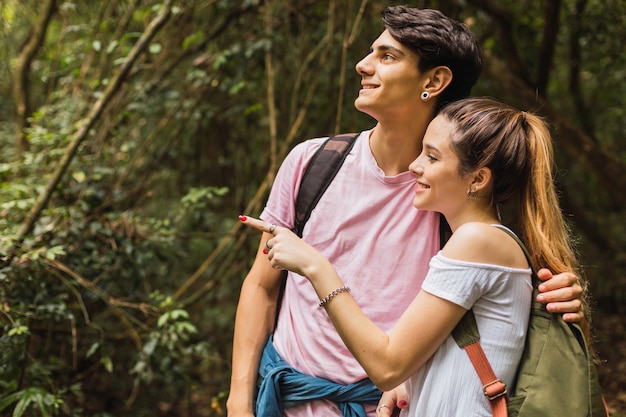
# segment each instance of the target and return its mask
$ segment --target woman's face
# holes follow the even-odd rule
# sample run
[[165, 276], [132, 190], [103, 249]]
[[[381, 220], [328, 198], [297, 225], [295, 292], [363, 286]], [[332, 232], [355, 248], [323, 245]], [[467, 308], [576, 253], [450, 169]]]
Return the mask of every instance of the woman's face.
[[467, 176], [462, 176], [459, 171], [459, 159], [452, 148], [451, 141], [454, 125], [444, 117], [438, 115], [429, 125], [423, 140], [422, 152], [416, 160], [412, 162], [409, 168], [417, 176], [413, 204], [416, 208], [441, 212], [445, 215], [453, 213], [467, 203], [467, 192], [471, 182]]

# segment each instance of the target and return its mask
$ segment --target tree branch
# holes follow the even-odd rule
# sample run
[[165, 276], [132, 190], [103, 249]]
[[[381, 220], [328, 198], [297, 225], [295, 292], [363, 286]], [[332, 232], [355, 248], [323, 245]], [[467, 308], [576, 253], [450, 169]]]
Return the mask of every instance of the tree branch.
[[573, 98], [576, 113], [582, 127], [585, 132], [590, 135], [594, 130], [592, 119], [581, 90], [580, 82], [581, 62], [582, 56], [581, 47], [579, 41], [581, 37], [582, 21], [584, 12], [587, 4], [587, 0], [577, 0], [575, 8], [575, 14], [570, 26], [572, 26], [569, 43], [570, 64], [569, 69], [569, 90]]
[[30, 233], [37, 219], [49, 201], [54, 191], [64, 175], [78, 148], [87, 137], [89, 132], [112, 99], [116, 96], [135, 63], [154, 37], [167, 21], [171, 14], [171, 6], [172, 0], [166, 0], [163, 5], [161, 11], [149, 24], [140, 38], [130, 51], [118, 74], [113, 78], [100, 98], [96, 101], [91, 110], [84, 119], [80, 122], [80, 126], [73, 136], [71, 141], [46, 187], [40, 194], [18, 231], [15, 237], [16, 244], [20, 244], [28, 233]]
[[352, 23], [349, 18], [350, 13], [347, 14], [344, 38], [342, 43], [339, 87], [339, 92], [337, 100], [337, 110], [335, 118], [335, 124], [333, 134], [338, 134], [340, 129], [343, 109], [343, 103], [345, 94], [346, 68], [347, 53], [348, 49], [353, 43], [356, 37], [368, 0], [362, 0], [357, 15]]
[[24, 150], [28, 149], [28, 144], [25, 133], [25, 128], [28, 127], [28, 119], [30, 112], [28, 77], [31, 64], [35, 56], [43, 44], [48, 27], [56, 8], [56, 0], [48, 0], [45, 4], [42, 11], [17, 59], [16, 65], [13, 71], [13, 96], [16, 108], [16, 143], [17, 153], [21, 154]]
[[546, 2], [544, 12], [544, 22], [542, 40], [539, 50], [538, 59], [538, 63], [536, 71], [536, 85], [538, 93], [541, 97], [546, 97], [547, 87], [549, 81], [553, 63], [554, 53], [556, 45], [559, 26], [559, 20], [561, 4], [561, 0], [550, 0]]
[[[269, 156], [270, 160], [269, 169], [270, 174], [276, 172], [277, 166], [276, 150], [277, 148], [277, 116], [275, 96], [275, 82], [276, 76], [273, 63], [272, 49], [271, 44], [265, 48], [264, 59], [267, 78], [267, 87], [266, 91], [268, 111], [269, 129], [270, 149]], [[273, 2], [267, 1], [264, 8], [264, 33], [267, 39], [272, 39], [273, 35], [272, 10]], [[273, 177], [271, 177], [269, 182], [273, 182]]]

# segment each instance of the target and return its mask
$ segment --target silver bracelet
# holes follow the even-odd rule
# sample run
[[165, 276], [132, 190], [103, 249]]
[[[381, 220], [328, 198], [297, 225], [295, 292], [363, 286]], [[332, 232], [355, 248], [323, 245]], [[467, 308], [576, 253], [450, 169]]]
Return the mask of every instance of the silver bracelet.
[[334, 298], [334, 297], [343, 292], [349, 292], [351, 291], [349, 287], [343, 286], [345, 287], [341, 287], [334, 290], [321, 300], [320, 299], [319, 307], [323, 307]]

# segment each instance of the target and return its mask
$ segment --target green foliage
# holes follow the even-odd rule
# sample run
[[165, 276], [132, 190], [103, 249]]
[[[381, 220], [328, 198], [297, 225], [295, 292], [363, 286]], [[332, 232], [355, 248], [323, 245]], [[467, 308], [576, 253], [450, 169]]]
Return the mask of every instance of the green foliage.
[[[163, 6], [163, 2], [60, 2], [27, 74], [31, 112], [25, 128], [29, 147], [21, 154], [16, 148], [12, 69], [36, 21], [42, 2], [9, 0], [0, 3], [0, 75], [0, 223], [0, 411], [3, 415], [124, 416], [222, 415], [229, 382], [232, 326], [239, 290], [259, 240], [257, 234], [237, 229], [237, 213], [259, 214], [265, 198], [264, 181], [272, 176], [286, 149], [306, 138], [370, 128], [374, 122], [352, 108], [360, 78], [354, 68], [381, 29], [379, 12], [384, 2], [368, 2], [354, 39], [349, 39], [361, 2], [313, 1], [286, 2], [191, 0], [177, 3], [167, 24], [160, 29], [75, 154], [25, 239], [15, 239], [34, 205], [50, 183], [70, 143], [148, 25]], [[563, 4], [557, 45], [547, 95], [552, 106], [585, 132], [624, 161], [624, 99], [619, 88], [625, 78], [623, 46], [624, 10], [620, 2], [594, 0], [578, 18], [572, 3]], [[582, 220], [573, 224], [581, 231], [584, 255], [590, 260], [600, 259], [595, 287], [608, 309], [618, 309], [624, 301], [626, 248], [623, 206], [615, 202], [615, 190], [603, 190], [603, 183], [561, 151], [558, 163], [566, 172], [560, 180], [572, 211], [583, 206], [592, 218], [604, 220], [603, 234], [595, 237]], [[530, 84], [538, 71], [537, 49], [544, 29], [543, 7], [535, 2], [501, 1], [500, 5], [514, 16], [510, 29]], [[479, 35], [487, 54], [505, 60], [508, 49], [496, 27], [498, 22], [480, 2], [419, 2], [458, 13]], [[577, 110], [570, 88], [572, 37], [582, 46], [580, 94], [588, 112]], [[474, 92], [504, 98], [499, 79], [483, 79]], [[273, 88], [274, 115], [267, 98], [270, 81]], [[266, 26], [264, 5], [270, 8], [270, 24]], [[613, 242], [608, 252], [603, 239]]]
[[54, 415], [58, 415], [59, 406], [63, 404], [62, 400], [40, 388], [34, 387], [30, 387], [23, 390], [4, 397], [0, 403], [0, 412], [15, 402], [15, 407], [11, 417], [21, 417], [31, 405], [40, 412], [42, 416], [46, 417]]

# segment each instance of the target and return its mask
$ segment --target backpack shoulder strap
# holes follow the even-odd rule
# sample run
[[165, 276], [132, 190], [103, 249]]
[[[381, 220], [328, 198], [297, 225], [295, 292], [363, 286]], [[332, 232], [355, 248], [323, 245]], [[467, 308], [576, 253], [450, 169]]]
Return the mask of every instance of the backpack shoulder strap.
[[439, 231], [440, 245], [440, 249], [444, 249], [443, 248], [449, 239], [451, 237], [452, 233], [451, 229], [444, 215], [440, 213]]
[[354, 144], [359, 134], [344, 134], [330, 137], [320, 146], [311, 159], [303, 175], [296, 200], [295, 209], [295, 220], [293, 230], [297, 235], [301, 237], [304, 226], [318, 202], [338, 172]]
[[493, 417], [508, 417], [507, 404], [508, 394], [506, 384], [496, 376], [480, 343], [480, 337], [475, 317], [471, 309], [466, 312], [451, 334], [459, 347], [465, 350], [477, 373], [483, 387], [483, 392], [489, 402]]
[[[459, 347], [465, 350], [475, 369], [483, 385], [483, 391], [488, 400], [494, 417], [506, 417], [508, 414], [506, 403], [508, 396], [506, 385], [496, 376], [488, 360], [480, 343], [480, 336], [473, 311], [470, 308], [452, 332], [452, 335]], [[497, 225], [493, 225], [510, 235], [518, 244], [522, 250], [532, 271], [532, 277], [534, 292], [539, 282], [535, 269], [532, 265], [529, 253], [522, 241], [509, 229], [503, 226]], [[536, 299], [536, 294], [534, 294], [532, 299]]]
[[[292, 231], [301, 238], [305, 225], [318, 202], [338, 172], [357, 139], [359, 133], [351, 133], [328, 137], [316, 151], [309, 162], [303, 174], [295, 204], [295, 219]], [[276, 306], [274, 329], [276, 327], [287, 280], [287, 272], [282, 270], [281, 281]]]

